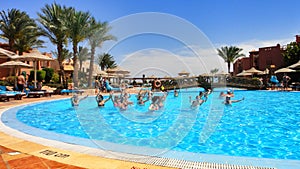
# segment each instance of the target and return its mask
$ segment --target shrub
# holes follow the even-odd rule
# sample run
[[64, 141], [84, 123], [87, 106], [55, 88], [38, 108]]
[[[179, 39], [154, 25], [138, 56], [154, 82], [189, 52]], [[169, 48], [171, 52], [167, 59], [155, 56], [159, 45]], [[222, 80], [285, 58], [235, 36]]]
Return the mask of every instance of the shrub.
[[59, 74], [58, 73], [54, 73], [51, 79], [52, 82], [55, 83], [59, 83]]
[[[42, 70], [37, 70], [36, 79], [38, 82], [42, 82], [45, 78], [46, 72]], [[34, 71], [32, 71], [34, 70], [30, 71], [29, 81], [33, 81], [34, 79]]]
[[43, 68], [43, 71], [45, 71], [45, 83], [49, 83], [50, 82], [52, 78], [54, 73], [54, 69], [52, 68]]

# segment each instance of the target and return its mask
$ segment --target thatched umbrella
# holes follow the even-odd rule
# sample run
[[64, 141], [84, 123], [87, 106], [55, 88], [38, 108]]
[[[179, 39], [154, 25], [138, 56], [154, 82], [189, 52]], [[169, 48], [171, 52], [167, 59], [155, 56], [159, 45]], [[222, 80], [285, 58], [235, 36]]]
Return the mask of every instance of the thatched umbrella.
[[52, 61], [53, 59], [42, 54], [37, 50], [33, 50], [32, 52], [24, 54], [24, 55], [14, 57], [12, 58], [16, 60], [33, 61], [34, 69], [34, 85], [35, 89], [37, 87], [36, 84], [36, 70], [37, 72], [36, 63], [38, 61]]
[[[28, 68], [32, 67], [32, 66], [23, 62], [19, 61], [7, 61], [9, 62], [5, 62], [1, 64], [0, 63], [0, 67], [7, 68], [13, 68], [15, 73], [16, 72], [17, 72], [16, 70], [20, 68]], [[15, 81], [15, 87], [16, 85], [16, 79]]]
[[259, 70], [258, 70], [253, 67], [247, 70], [245, 70], [245, 72], [255, 74], [261, 74], [264, 72]]
[[180, 72], [177, 74], [180, 76], [189, 76], [190, 74], [190, 73], [184, 70]]
[[298, 62], [292, 65], [288, 66], [288, 68], [290, 68], [295, 69], [300, 68], [300, 59]]
[[251, 76], [252, 74], [253, 73], [249, 73], [244, 70], [242, 72], [236, 75], [237, 76]]
[[295, 72], [297, 71], [292, 69], [286, 68], [282, 68], [277, 70], [276, 69], [275, 74], [280, 73], [284, 73]]

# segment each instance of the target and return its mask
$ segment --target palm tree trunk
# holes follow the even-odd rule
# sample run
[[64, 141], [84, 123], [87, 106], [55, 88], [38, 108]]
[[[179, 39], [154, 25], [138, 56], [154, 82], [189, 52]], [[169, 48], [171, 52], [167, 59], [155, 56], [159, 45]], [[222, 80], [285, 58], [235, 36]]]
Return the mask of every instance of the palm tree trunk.
[[79, 64], [79, 71], [82, 71], [82, 65], [83, 63], [80, 59]]
[[228, 73], [230, 73], [230, 64], [231, 64], [228, 60], [227, 65], [228, 69]]
[[78, 71], [77, 56], [77, 51], [78, 53], [77, 48], [77, 43], [73, 43], [73, 68], [74, 66], [73, 77], [74, 87], [78, 87]]
[[[62, 52], [63, 46], [62, 44], [58, 44], [57, 47], [57, 53], [58, 53], [57, 55], [60, 69], [59, 74], [59, 80], [62, 85], [63, 83], [63, 85], [65, 89], [67, 85], [66, 83], [64, 69], [64, 67], [62, 63], [63, 62], [62, 57]], [[62, 82], [61, 80], [62, 78]]]
[[88, 87], [92, 87], [92, 76], [94, 68], [94, 64], [95, 52], [95, 47], [93, 46], [91, 46], [91, 52], [90, 67], [89, 72], [88, 83]]

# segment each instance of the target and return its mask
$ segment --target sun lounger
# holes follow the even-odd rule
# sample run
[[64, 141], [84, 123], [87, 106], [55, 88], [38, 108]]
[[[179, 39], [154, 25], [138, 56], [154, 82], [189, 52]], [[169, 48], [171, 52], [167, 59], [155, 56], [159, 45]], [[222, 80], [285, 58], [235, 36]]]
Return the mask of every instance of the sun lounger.
[[81, 96], [84, 92], [84, 90], [74, 89], [63, 89], [62, 91], [61, 89], [61, 94], [65, 94], [69, 95], [70, 93], [74, 93], [81, 94]]
[[11, 99], [9, 98], [14, 98], [16, 100], [21, 100], [23, 96], [27, 95], [26, 94], [22, 92], [8, 91], [1, 91], [0, 94], [0, 100], [3, 101], [8, 101]]
[[43, 91], [30, 91], [27, 93], [27, 97], [39, 97], [44, 96], [45, 92]]
[[27, 93], [16, 91], [7, 91], [7, 90], [6, 86], [0, 86], [0, 100], [3, 101], [9, 101], [10, 98], [14, 98], [16, 100], [21, 100], [23, 96], [27, 95], [25, 94]]

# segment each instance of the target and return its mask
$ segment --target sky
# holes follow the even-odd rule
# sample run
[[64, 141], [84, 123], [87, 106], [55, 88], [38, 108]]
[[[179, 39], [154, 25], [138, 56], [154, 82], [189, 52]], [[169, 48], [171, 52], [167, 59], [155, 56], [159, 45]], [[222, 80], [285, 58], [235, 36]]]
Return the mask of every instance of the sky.
[[[191, 0], [187, 1], [181, 0], [105, 0], [97, 1], [55, 0], [58, 4], [75, 7], [77, 10], [88, 11], [98, 20], [102, 22], [109, 22], [112, 27], [111, 34], [116, 36], [117, 40], [104, 43], [103, 48], [97, 50], [99, 54], [107, 52], [114, 56], [118, 64], [123, 68], [130, 70], [133, 76], [140, 76], [141, 74], [163, 76], [176, 76], [178, 72], [185, 70], [190, 72], [195, 75], [208, 72], [215, 68], [227, 72], [227, 67], [224, 61], [218, 57], [216, 49], [225, 46], [236, 46], [243, 49], [243, 53], [248, 57], [249, 51], [256, 50], [260, 47], [273, 46], [277, 44], [285, 45], [295, 40], [295, 35], [300, 34], [300, 18], [298, 13], [300, 4], [298, 0], [210, 0]], [[16, 0], [0, 1], [0, 9], [4, 10], [16, 8], [26, 12], [33, 18], [37, 19], [37, 14], [46, 5], [55, 2], [50, 0], [32, 2]], [[40, 50], [49, 52], [56, 49], [52, 44], [47, 43], [45, 48]], [[88, 43], [82, 43], [81, 46], [88, 47]]]

